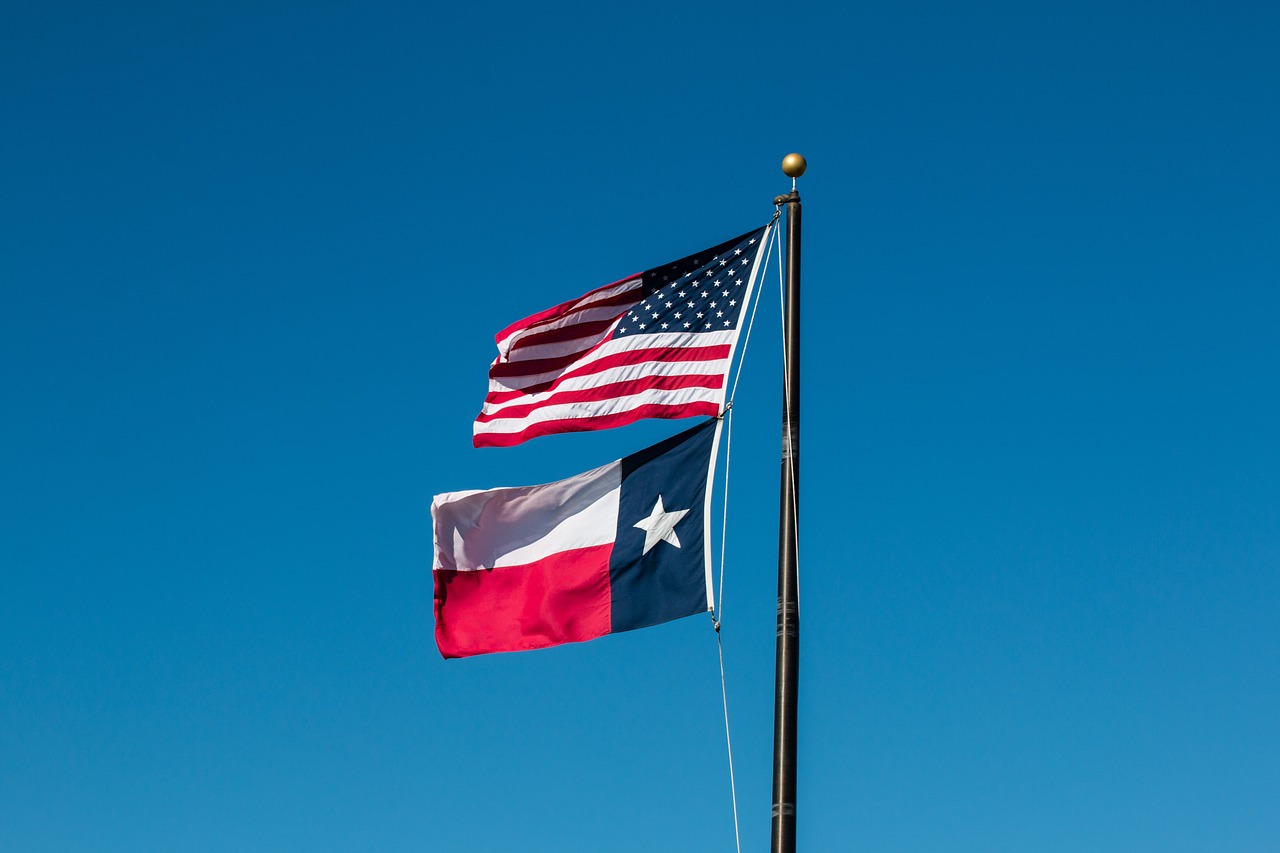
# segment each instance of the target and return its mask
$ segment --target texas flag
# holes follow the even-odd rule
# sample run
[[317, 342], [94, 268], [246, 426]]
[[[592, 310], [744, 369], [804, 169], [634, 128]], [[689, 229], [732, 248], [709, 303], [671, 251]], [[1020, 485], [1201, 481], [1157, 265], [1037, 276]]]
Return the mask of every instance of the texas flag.
[[648, 626], [711, 609], [710, 485], [722, 421], [713, 419], [647, 449], [595, 470], [545, 485], [445, 493], [433, 499], [436, 641], [444, 658], [543, 648]]

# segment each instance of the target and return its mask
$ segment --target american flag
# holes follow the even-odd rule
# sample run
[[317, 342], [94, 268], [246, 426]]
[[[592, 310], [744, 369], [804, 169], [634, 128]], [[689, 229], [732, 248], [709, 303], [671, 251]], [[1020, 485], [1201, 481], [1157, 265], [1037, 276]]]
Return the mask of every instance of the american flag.
[[675, 418], [719, 415], [725, 399], [727, 377], [744, 311], [752, 293], [771, 224], [682, 259], [623, 279], [514, 323], [495, 336], [499, 352], [489, 371], [489, 391], [474, 427], [474, 446], [512, 446], [541, 435], [618, 427], [643, 418]]

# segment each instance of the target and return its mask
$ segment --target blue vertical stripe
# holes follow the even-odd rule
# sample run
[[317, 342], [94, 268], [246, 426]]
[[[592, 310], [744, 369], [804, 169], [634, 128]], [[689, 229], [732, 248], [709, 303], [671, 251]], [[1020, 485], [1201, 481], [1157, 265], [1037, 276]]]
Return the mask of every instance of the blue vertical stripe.
[[[711, 420], [621, 460], [621, 485], [616, 539], [610, 563], [613, 632], [636, 629], [708, 610], [705, 569], [706, 533], [705, 500], [710, 462], [716, 434], [716, 419]], [[654, 542], [645, 554], [646, 531], [634, 525], [653, 517], [659, 498], [666, 513], [683, 513], [672, 529], [673, 536]]]

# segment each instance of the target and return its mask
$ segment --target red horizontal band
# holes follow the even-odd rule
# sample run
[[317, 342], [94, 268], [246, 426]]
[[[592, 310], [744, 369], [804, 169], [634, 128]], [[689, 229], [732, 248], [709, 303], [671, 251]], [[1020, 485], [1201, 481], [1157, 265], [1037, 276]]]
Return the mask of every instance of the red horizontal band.
[[507, 433], [480, 433], [473, 436], [473, 447], [510, 447], [539, 436], [572, 432], [612, 428], [626, 425], [638, 420], [649, 418], [671, 419], [698, 416], [716, 416], [720, 413], [718, 403], [700, 401], [675, 405], [653, 404], [642, 405], [625, 411], [605, 416], [550, 420], [537, 423], [517, 432]]
[[527, 565], [472, 571], [434, 570], [435, 593], [436, 639], [439, 650], [446, 659], [495, 652], [528, 650], [593, 639], [610, 632], [611, 614], [609, 563], [613, 543], [563, 552]]

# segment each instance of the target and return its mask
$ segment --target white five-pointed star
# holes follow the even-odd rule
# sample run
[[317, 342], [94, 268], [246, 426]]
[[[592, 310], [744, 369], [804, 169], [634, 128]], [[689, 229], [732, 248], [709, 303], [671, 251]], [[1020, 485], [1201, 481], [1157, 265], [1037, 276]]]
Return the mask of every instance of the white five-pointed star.
[[691, 510], [686, 509], [682, 510], [668, 511], [664, 510], [661, 494], [659, 495], [653, 509], [648, 517], [634, 524], [634, 527], [645, 531], [645, 541], [642, 554], [646, 554], [660, 541], [665, 541], [680, 549], [681, 545], [673, 527]]

